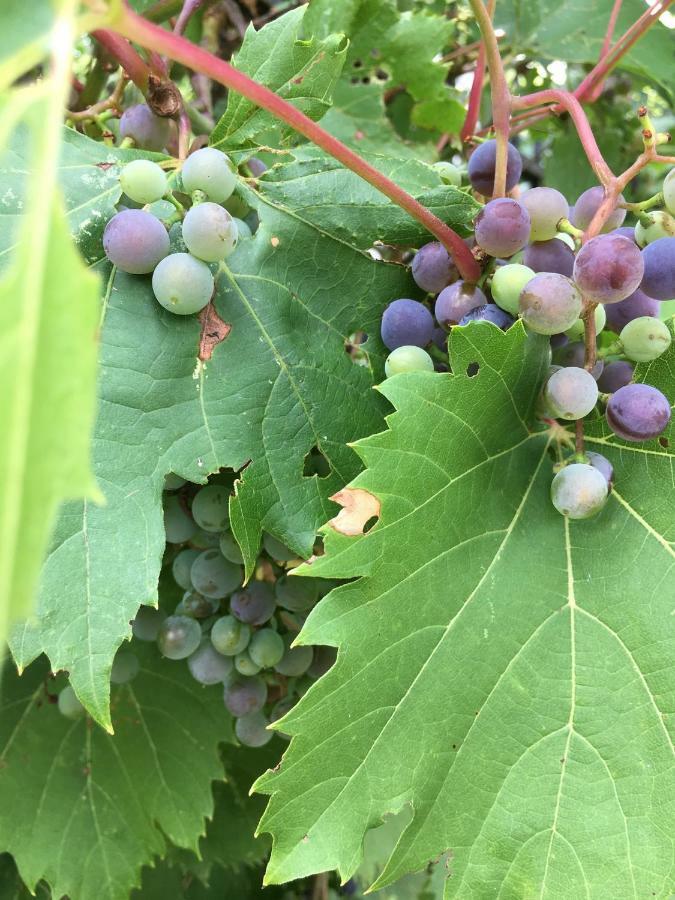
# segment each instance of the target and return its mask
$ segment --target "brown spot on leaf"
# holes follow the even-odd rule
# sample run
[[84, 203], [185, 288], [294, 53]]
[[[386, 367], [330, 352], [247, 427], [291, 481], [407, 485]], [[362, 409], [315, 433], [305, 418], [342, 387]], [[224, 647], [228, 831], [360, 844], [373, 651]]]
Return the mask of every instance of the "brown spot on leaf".
[[358, 488], [346, 488], [333, 495], [330, 499], [344, 507], [328, 524], [341, 534], [352, 536], [364, 533], [364, 526], [373, 518], [379, 518], [381, 505], [379, 499], [365, 490]]
[[114, 165], [115, 165], [115, 163], [109, 162], [101, 162], [95, 164], [96, 166], [97, 167], [104, 171], [106, 171]]
[[198, 317], [201, 323], [201, 329], [199, 345], [199, 359], [204, 362], [210, 360], [214, 349], [220, 343], [229, 335], [232, 326], [222, 320], [216, 311], [212, 302], [208, 302], [210, 303], [200, 312]]

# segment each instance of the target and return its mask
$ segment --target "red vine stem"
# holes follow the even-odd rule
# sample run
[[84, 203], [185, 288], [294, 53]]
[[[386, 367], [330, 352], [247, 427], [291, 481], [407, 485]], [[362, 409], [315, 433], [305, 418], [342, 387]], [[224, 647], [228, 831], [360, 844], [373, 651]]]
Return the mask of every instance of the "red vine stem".
[[491, 18], [482, 0], [470, 0], [472, 9], [480, 27], [491, 84], [492, 116], [496, 139], [496, 155], [493, 197], [503, 197], [506, 192], [506, 174], [508, 155], [508, 142], [510, 127], [511, 95], [509, 90], [499, 49]]
[[112, 24], [116, 31], [143, 47], [149, 47], [195, 71], [200, 72], [249, 99], [253, 103], [285, 122], [384, 194], [418, 221], [450, 251], [464, 280], [475, 283], [480, 276], [480, 268], [465, 242], [448, 226], [405, 191], [289, 103], [222, 60], [178, 35], [169, 32], [124, 7], [120, 15]]
[[[466, 117], [460, 133], [460, 138], [464, 143], [474, 134], [479, 116], [484, 83], [486, 56], [485, 40], [481, 40], [479, 44], [477, 61], [470, 93]], [[496, 0], [488, 0], [487, 14], [492, 21]]]
[[[606, 58], [610, 49], [617, 19], [622, 7], [622, 0], [614, 0], [614, 4], [609, 18], [605, 36], [598, 61], [601, 62]], [[591, 103], [596, 101], [602, 92], [604, 85], [604, 79], [599, 79], [595, 85], [588, 93], [587, 100]]]
[[151, 72], [150, 68], [126, 39], [109, 30], [100, 29], [92, 32], [94, 38], [118, 61], [129, 77], [144, 94], [148, 91], [148, 79]]

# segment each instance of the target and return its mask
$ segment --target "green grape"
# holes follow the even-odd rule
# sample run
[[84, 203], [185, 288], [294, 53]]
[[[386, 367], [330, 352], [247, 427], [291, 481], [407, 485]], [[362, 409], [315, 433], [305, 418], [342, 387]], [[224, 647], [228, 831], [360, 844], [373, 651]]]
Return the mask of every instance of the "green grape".
[[285, 562], [299, 558], [297, 554], [268, 533], [264, 533], [263, 538], [263, 546], [265, 550], [271, 558], [279, 562]]
[[191, 509], [194, 520], [199, 527], [208, 532], [222, 532], [229, 524], [229, 491], [226, 486], [218, 484], [209, 484], [199, 490], [194, 498]]
[[234, 193], [222, 204], [232, 217], [242, 219], [251, 212], [250, 208], [244, 198], [239, 195], [239, 193]]
[[242, 745], [255, 748], [264, 746], [273, 738], [274, 732], [267, 730], [268, 721], [262, 712], [253, 712], [240, 717], [236, 719], [235, 728], [235, 734], [237, 738]]
[[527, 266], [515, 263], [497, 267], [492, 278], [491, 287], [492, 298], [499, 307], [513, 316], [517, 316], [519, 311], [519, 298], [522, 290], [530, 279], [534, 277], [536, 273]]
[[619, 335], [625, 356], [635, 362], [649, 362], [658, 358], [669, 348], [672, 338], [667, 325], [659, 319], [648, 316], [641, 316], [626, 324]]
[[187, 213], [183, 222], [183, 238], [190, 252], [196, 257], [207, 262], [217, 262], [223, 260], [233, 252], [237, 242], [237, 228], [231, 215], [221, 206], [215, 203], [205, 202], [192, 207]]
[[275, 594], [277, 603], [284, 608], [295, 612], [309, 609], [315, 605], [318, 599], [318, 584], [317, 579], [291, 576], [283, 576], [275, 583]]
[[233, 616], [225, 615], [215, 622], [211, 631], [211, 640], [214, 647], [219, 653], [228, 656], [235, 656], [243, 652], [248, 645], [251, 635], [251, 630], [249, 626], [239, 621]]
[[252, 237], [253, 233], [249, 225], [242, 219], [237, 217], [233, 217], [233, 221], [236, 226], [238, 238], [239, 241]]
[[175, 474], [170, 472], [165, 477], [163, 491], [174, 491], [180, 489], [186, 482], [186, 480]]
[[250, 677], [258, 674], [261, 670], [261, 666], [256, 664], [252, 659], [247, 649], [241, 653], [237, 654], [234, 659], [234, 667], [239, 674]]
[[230, 530], [229, 529], [222, 532], [219, 539], [219, 545], [220, 551], [225, 558], [231, 562], [239, 564], [243, 564], [243, 556], [241, 550]]
[[309, 668], [313, 659], [313, 648], [310, 646], [299, 646], [291, 648], [292, 636], [288, 635], [283, 638], [286, 648], [283, 657], [274, 667], [277, 672], [285, 676], [292, 677], [296, 677], [305, 673]]
[[198, 312], [208, 304], [214, 291], [214, 278], [208, 266], [200, 260], [186, 253], [174, 253], [164, 257], [155, 268], [152, 277], [152, 289], [157, 300], [168, 311], [177, 315], [188, 315]]
[[137, 656], [133, 653], [126, 651], [118, 651], [115, 657], [112, 668], [110, 678], [111, 682], [115, 684], [122, 684], [127, 683], [134, 679], [138, 673], [140, 668], [140, 663]]
[[644, 223], [640, 220], [635, 227], [635, 241], [639, 247], [643, 247], [661, 238], [675, 236], [675, 218], [667, 212], [663, 211], [655, 211], [643, 215]]
[[175, 615], [166, 618], [161, 624], [157, 638], [158, 646], [162, 655], [169, 659], [176, 660], [187, 658], [197, 649], [201, 641], [201, 628], [195, 620], [186, 616]]
[[162, 610], [152, 608], [143, 605], [139, 610], [135, 618], [132, 623], [132, 633], [136, 639], [146, 642], [154, 642], [157, 638], [160, 627], [166, 617], [166, 613]]
[[433, 164], [432, 167], [439, 175], [442, 181], [445, 183], [456, 187], [460, 187], [462, 182], [462, 175], [460, 169], [452, 163], [447, 161], [440, 161]]
[[242, 567], [226, 560], [218, 549], [213, 548], [202, 552], [193, 562], [190, 573], [192, 584], [198, 592], [208, 598], [221, 599], [230, 594], [243, 583], [244, 576]]
[[[572, 341], [578, 341], [583, 339], [585, 331], [583, 319], [579, 318], [571, 327], [564, 332]], [[602, 304], [597, 304], [594, 315], [595, 323], [596, 335], [600, 333], [605, 327], [607, 319], [605, 308]]]
[[122, 169], [119, 180], [123, 191], [134, 201], [141, 204], [149, 204], [161, 199], [168, 192], [167, 176], [157, 163], [146, 159], [136, 159], [126, 164]]
[[190, 194], [196, 191], [202, 191], [214, 202], [221, 203], [231, 197], [237, 182], [237, 177], [227, 156], [215, 148], [207, 147], [198, 150], [187, 157], [183, 165], [181, 173], [184, 190]]
[[264, 628], [255, 632], [252, 637], [248, 647], [248, 652], [252, 661], [261, 668], [269, 668], [274, 666], [283, 658], [285, 651], [285, 646], [282, 638], [273, 628]]
[[664, 180], [662, 189], [664, 198], [664, 203], [668, 211], [673, 215], [675, 215], [675, 167], [669, 171]]
[[201, 550], [213, 549], [219, 546], [220, 535], [216, 532], [209, 532], [199, 528], [190, 540], [190, 544], [195, 548]]
[[189, 548], [185, 548], [177, 554], [172, 563], [172, 575], [177, 584], [185, 591], [190, 590], [191, 586], [190, 571], [193, 562], [200, 554], [200, 550]]
[[197, 530], [195, 523], [181, 503], [180, 498], [174, 494], [170, 494], [164, 498], [164, 516], [165, 538], [168, 543], [182, 543], [190, 539]]
[[608, 483], [604, 475], [590, 464], [575, 463], [566, 466], [555, 475], [551, 487], [551, 497], [554, 507], [563, 515], [571, 519], [586, 519], [598, 513], [605, 504], [608, 493]]
[[84, 715], [86, 711], [84, 707], [77, 697], [72, 687], [67, 684], [59, 694], [57, 704], [60, 713], [67, 718], [72, 719], [77, 719]]
[[434, 365], [431, 356], [423, 349], [419, 347], [411, 345], [404, 345], [396, 348], [390, 353], [385, 362], [385, 375], [387, 378], [402, 373], [421, 371], [434, 372]]

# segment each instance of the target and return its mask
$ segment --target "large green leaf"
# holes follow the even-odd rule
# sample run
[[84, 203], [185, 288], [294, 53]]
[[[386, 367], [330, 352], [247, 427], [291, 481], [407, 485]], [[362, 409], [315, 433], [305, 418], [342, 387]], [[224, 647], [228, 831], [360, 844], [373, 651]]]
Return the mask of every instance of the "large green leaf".
[[[408, 375], [388, 380], [381, 389], [396, 407], [387, 432], [362, 441], [357, 448], [368, 468], [353, 484], [381, 501], [380, 521], [365, 534], [350, 538], [338, 532], [339, 522], [326, 529], [326, 555], [303, 569], [314, 575], [357, 579], [333, 591], [311, 614], [300, 637], [302, 643], [338, 645], [338, 662], [283, 721], [283, 729], [295, 736], [278, 769], [263, 776], [255, 786], [272, 796], [259, 828], [273, 834], [274, 848], [267, 876], [271, 883], [336, 866], [344, 878], [358, 867], [364, 833], [386, 814], [408, 806], [413, 814], [375, 887], [385, 885], [450, 850], [451, 870], [445, 897], [554, 898], [558, 900], [665, 897], [673, 887], [675, 830], [672, 732], [674, 519], [672, 432], [661, 441], [630, 445], [610, 436], [598, 421], [588, 445], [605, 453], [615, 465], [616, 485], [602, 514], [587, 522], [568, 522], [551, 507], [549, 494], [554, 458], [548, 434], [527, 427], [547, 361], [541, 342], [529, 344], [519, 324], [504, 334], [488, 324], [454, 331], [451, 352], [455, 375]], [[675, 350], [638, 374], [675, 396]], [[463, 375], [470, 363], [479, 363], [478, 375]]]
[[[75, 503], [64, 508], [44, 570], [36, 624], [16, 635], [11, 648], [22, 667], [43, 650], [55, 669], [67, 669], [77, 693], [99, 721], [108, 727], [108, 675], [116, 647], [129, 635], [129, 623], [141, 603], [154, 603], [164, 539], [160, 500], [165, 472], [174, 471], [198, 483], [220, 467], [246, 468], [231, 510], [233, 527], [252, 566], [264, 528], [305, 556], [310, 554], [317, 527], [334, 509], [328, 498], [358, 472], [359, 461], [346, 444], [380, 428], [385, 404], [369, 387], [382, 370], [382, 349], [378, 338], [381, 310], [392, 299], [416, 291], [405, 268], [374, 261], [366, 250], [375, 239], [403, 234], [415, 241], [424, 240], [424, 232], [405, 220], [367, 186], [328, 162], [286, 167], [260, 180], [260, 195], [240, 186], [262, 221], [254, 239], [241, 244], [218, 279], [217, 312], [232, 330], [205, 365], [198, 362], [199, 320], [170, 315], [153, 300], [149, 278], [113, 273], [104, 262], [105, 312], [101, 336], [100, 408], [94, 440], [94, 470], [107, 504]], [[452, 223], [464, 227], [476, 208], [465, 196], [441, 186], [436, 173], [410, 161], [385, 161], [419, 194], [434, 196]], [[368, 333], [371, 368], [353, 365], [344, 349], [345, 339], [358, 329]], [[303, 476], [303, 457], [317, 445], [330, 463], [331, 474], [325, 478]], [[352, 202], [342, 216], [332, 216], [346, 189]], [[120, 172], [113, 156], [105, 178], [111, 179]]]
[[[274, 90], [282, 98], [289, 101], [312, 119], [319, 119], [330, 107], [331, 93], [344, 64], [346, 53], [346, 43], [342, 35], [329, 35], [323, 40], [301, 39], [300, 34], [306, 7], [302, 6], [272, 21], [258, 31], [250, 26], [234, 62], [237, 68]], [[226, 111], [212, 132], [211, 143], [215, 146], [231, 149], [254, 145], [264, 133], [271, 128], [277, 141], [285, 141], [294, 132], [240, 94], [230, 92]]]
[[166, 841], [196, 851], [213, 807], [211, 781], [224, 777], [217, 744], [231, 737], [231, 724], [217, 687], [205, 689], [192, 679], [184, 663], [172, 663], [161, 659], [155, 647], [133, 646], [141, 661], [141, 671], [133, 681], [115, 688], [112, 700], [116, 733], [113, 738], [84, 717], [74, 721], [61, 716], [54, 701], [46, 664], [34, 663], [20, 679], [13, 671], [5, 671], [0, 698], [0, 849], [13, 853], [23, 880], [31, 888], [44, 877], [55, 896], [83, 900], [98, 896], [111, 900], [127, 900], [131, 888], [138, 883], [140, 868], [166, 849]]
[[[22, 137], [29, 160], [30, 179], [23, 200], [12, 180], [0, 201], [5, 221], [19, 208], [24, 213], [16, 234], [18, 245], [12, 255], [7, 252], [10, 232], [4, 231], [2, 249], [6, 254], [6, 266], [0, 281], [0, 414], [5, 436], [0, 446], [0, 630], [0, 642], [4, 640], [9, 622], [31, 614], [39, 571], [60, 502], [66, 498], [96, 495], [89, 459], [90, 439], [95, 407], [96, 335], [99, 317], [99, 282], [85, 267], [69, 235], [58, 180], [62, 109], [68, 85], [71, 42], [74, 37], [72, 3], [67, 3], [55, 28], [52, 64], [46, 73], [41, 96], [24, 111], [26, 126]], [[19, 175], [12, 157], [4, 154], [0, 164], [9, 175]]]

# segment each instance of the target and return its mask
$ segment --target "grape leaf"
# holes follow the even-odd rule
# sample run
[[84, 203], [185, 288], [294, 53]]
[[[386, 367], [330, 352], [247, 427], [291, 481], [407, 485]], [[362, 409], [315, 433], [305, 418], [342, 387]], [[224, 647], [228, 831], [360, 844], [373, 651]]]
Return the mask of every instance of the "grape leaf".
[[[593, 438], [592, 449], [603, 449], [615, 464], [616, 486], [600, 516], [585, 522], [569, 522], [553, 510], [549, 497], [553, 460], [548, 434], [527, 427], [547, 360], [541, 341], [529, 344], [519, 324], [504, 334], [488, 324], [454, 330], [451, 351], [455, 375], [398, 375], [380, 388], [396, 407], [387, 432], [361, 441], [357, 448], [368, 468], [352, 484], [382, 501], [380, 520], [366, 534], [348, 538], [327, 526], [324, 556], [300, 571], [356, 580], [331, 592], [311, 613], [299, 642], [339, 646], [337, 663], [283, 721], [283, 730], [295, 736], [279, 767], [265, 774], [253, 787], [272, 795], [259, 829], [274, 835], [267, 880], [274, 883], [336, 866], [345, 878], [359, 865], [363, 835], [386, 814], [408, 807], [414, 814], [374, 887], [379, 889], [448, 850], [452, 856], [445, 897], [631, 898], [666, 895], [673, 884], [673, 788], [672, 705], [673, 683], [672, 578], [674, 569], [672, 451], [657, 441], [634, 446], [606, 437]], [[674, 396], [675, 349], [639, 374]], [[477, 376], [463, 375], [470, 363], [480, 364]]]
[[[347, 46], [342, 35], [329, 35], [323, 40], [302, 40], [300, 34], [306, 7], [302, 6], [268, 23], [258, 31], [249, 26], [240, 49], [233, 62], [237, 68], [269, 87], [312, 119], [320, 119], [330, 106], [331, 93], [344, 64]], [[213, 131], [210, 141], [213, 146], [229, 149], [255, 145], [266, 131], [272, 129], [277, 142], [287, 142], [294, 132], [240, 94], [230, 92], [226, 110]]]
[[[198, 364], [199, 321], [167, 314], [153, 299], [149, 279], [112, 272], [105, 262], [95, 267], [105, 275], [104, 317], [101, 335], [100, 410], [94, 438], [94, 470], [107, 504], [73, 503], [64, 508], [44, 570], [36, 624], [15, 634], [11, 649], [22, 668], [42, 650], [47, 653], [54, 669], [68, 669], [75, 691], [98, 721], [108, 728], [108, 675], [116, 647], [130, 634], [129, 623], [141, 603], [154, 603], [164, 540], [160, 501], [164, 474], [171, 470], [199, 483], [219, 467], [246, 468], [231, 509], [232, 525], [251, 567], [259, 547], [261, 530], [269, 530], [303, 556], [310, 555], [317, 526], [332, 514], [331, 495], [357, 474], [359, 461], [346, 444], [380, 428], [385, 404], [369, 387], [383, 369], [378, 324], [384, 305], [397, 296], [419, 296], [405, 268], [375, 261], [364, 249], [383, 234], [380, 218], [392, 233], [402, 233], [402, 219], [380, 203], [373, 216], [373, 189], [325, 162], [328, 178], [314, 162], [309, 176], [299, 178], [291, 166], [260, 180], [260, 194], [241, 185], [240, 191], [259, 212], [261, 225], [254, 239], [241, 244], [219, 277], [216, 309], [232, 330], [207, 364]], [[432, 182], [429, 169], [404, 160], [385, 164], [424, 188], [415, 192], [442, 196], [448, 221], [462, 228], [473, 215], [475, 207], [465, 196]], [[353, 365], [344, 348], [345, 339], [358, 329], [368, 333], [371, 368]], [[303, 459], [314, 445], [320, 448], [332, 468], [328, 478], [303, 477]], [[352, 204], [343, 214], [355, 239], [350, 239], [339, 218], [328, 215], [347, 186]], [[424, 231], [411, 224], [405, 232], [410, 239], [424, 240]], [[317, 193], [310, 216], [307, 184]], [[111, 178], [120, 170], [114, 165], [105, 173]]]
[[155, 647], [134, 644], [133, 650], [141, 659], [141, 669], [135, 680], [114, 688], [112, 701], [116, 733], [113, 738], [84, 718], [73, 721], [62, 716], [56, 707], [47, 667], [42, 661], [35, 663], [20, 677], [6, 669], [0, 693], [0, 848], [13, 854], [24, 882], [31, 888], [43, 877], [57, 897], [67, 894], [72, 900], [85, 900], [95, 895], [111, 900], [125, 900], [138, 879], [141, 866], [166, 849], [166, 840], [195, 851], [213, 807], [211, 781], [222, 778], [222, 765], [216, 748], [220, 741], [231, 739], [231, 723], [217, 688], [205, 689], [192, 679], [185, 665], [162, 660]]
[[[20, 201], [11, 184], [0, 200], [4, 213], [21, 203], [24, 215], [17, 233], [18, 245], [12, 255], [5, 249], [6, 266], [0, 280], [0, 416], [6, 436], [0, 447], [0, 481], [4, 486], [0, 499], [0, 641], [4, 641], [9, 623], [31, 614], [39, 571], [60, 502], [66, 498], [97, 495], [90, 467], [89, 446], [95, 406], [96, 337], [99, 315], [99, 281], [86, 269], [70, 238], [58, 184], [58, 159], [62, 128], [60, 112], [69, 83], [70, 40], [73, 12], [65, 9], [54, 27], [60, 38], [54, 41], [52, 64], [46, 68], [43, 95], [21, 111], [32, 176], [24, 200]], [[3, 155], [3, 167], [13, 172], [11, 161]]]

